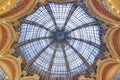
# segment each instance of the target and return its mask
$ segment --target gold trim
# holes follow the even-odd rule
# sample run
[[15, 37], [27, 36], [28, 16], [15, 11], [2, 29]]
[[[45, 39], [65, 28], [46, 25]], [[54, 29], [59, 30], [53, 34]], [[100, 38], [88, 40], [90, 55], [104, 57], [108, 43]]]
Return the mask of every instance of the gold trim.
[[15, 7], [16, 1], [17, 0], [1, 0], [0, 3], [0, 15], [5, 13], [11, 10]]
[[120, 7], [119, 4], [120, 6], [120, 1], [119, 0], [115, 0], [114, 1], [112, 0], [111, 0], [107, 1], [109, 0], [104, 0], [104, 1], [109, 12], [113, 15], [119, 18], [120, 18]]
[[[8, 56], [1, 56], [0, 59], [0, 67], [4, 70], [8, 77], [8, 80], [19, 80], [21, 72], [21, 68], [20, 64], [21, 64], [18, 60], [18, 59], [10, 55], [6, 55]], [[15, 72], [16, 74], [11, 73], [14, 72], [10, 70], [12, 70], [15, 69], [14, 71], [17, 71]], [[5, 62], [5, 61], [9, 61], [10, 63]], [[12, 63], [12, 65], [15, 65], [13, 66], [9, 65]], [[14, 75], [16, 77], [11, 77]], [[12, 66], [13, 69], [11, 69]]]
[[8, 34], [3, 34], [8, 36], [8, 38], [6, 42], [2, 42], [0, 43], [5, 43], [5, 46], [3, 48], [0, 52], [1, 55], [5, 53], [9, 48], [10, 50], [10, 48], [12, 44], [15, 39], [16, 35], [15, 34], [14, 28], [13, 30], [12, 25], [5, 23], [0, 22], [0, 25], [3, 25], [0, 27], [4, 27], [4, 28], [7, 33]]
[[88, 7], [88, 11], [92, 16], [96, 17], [102, 21], [106, 22], [106, 23], [115, 25], [116, 24], [120, 24], [120, 22], [110, 18], [104, 15], [97, 10], [96, 9], [93, 4], [91, 0], [87, 0], [85, 2], [87, 9]]
[[[98, 80], [103, 80], [103, 76], [105, 78], [105, 80], [111, 80], [113, 76], [114, 77], [115, 73], [117, 73], [119, 70], [120, 69], [120, 61], [117, 61], [113, 59], [106, 59], [102, 61], [100, 60], [97, 63], [98, 68], [97, 68], [97, 77], [96, 77]], [[114, 66], [107, 66], [111, 64], [114, 64]], [[106, 73], [104, 71], [105, 68], [107, 71]], [[109, 68], [109, 69], [108, 68]], [[105, 75], [104, 75], [105, 74]], [[104, 76], [103, 75], [104, 75]]]
[[[111, 55], [115, 57], [115, 59], [117, 59], [120, 60], [120, 56], [118, 56], [119, 53], [116, 52], [115, 47], [120, 47], [116, 45], [116, 46], [113, 46], [113, 41], [112, 40], [113, 40], [113, 34], [114, 34], [114, 32], [119, 29], [120, 30], [120, 27], [114, 26], [113, 28], [109, 28], [108, 31], [106, 32], [106, 35], [105, 35], [105, 41], [108, 48], [109, 49]], [[118, 38], [118, 40], [120, 42], [120, 39]], [[116, 41], [117, 41], [117, 38]], [[120, 35], [120, 34], [119, 35]], [[117, 36], [118, 37], [118, 36]], [[119, 43], [118, 44], [119, 44]]]
[[[2, 22], [3, 20], [8, 21], [14, 21], [26, 15], [29, 15], [32, 11], [33, 13], [34, 8], [38, 2], [38, 0], [30, 0], [30, 3], [29, 1], [28, 5], [25, 6], [24, 9], [23, 9], [18, 12], [17, 12], [14, 14], [4, 18], [2, 18]], [[22, 0], [21, 3], [24, 1], [26, 0]], [[15, 10], [17, 8], [16, 6]]]

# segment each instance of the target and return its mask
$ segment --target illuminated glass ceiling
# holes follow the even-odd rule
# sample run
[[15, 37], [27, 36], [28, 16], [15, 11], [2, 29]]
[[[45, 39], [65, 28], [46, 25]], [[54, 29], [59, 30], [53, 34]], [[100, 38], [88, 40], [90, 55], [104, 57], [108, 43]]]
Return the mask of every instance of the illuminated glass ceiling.
[[98, 59], [97, 55], [102, 55], [103, 51], [102, 46], [101, 48], [102, 43], [100, 38], [101, 30], [103, 30], [99, 27], [101, 26], [101, 22], [89, 16], [84, 9], [80, 6], [76, 5], [75, 1], [71, 3], [60, 4], [49, 2], [48, 4], [39, 6], [38, 7], [35, 12], [25, 18], [20, 20], [21, 24], [21, 32], [19, 40], [19, 44], [16, 46], [19, 47], [22, 54], [25, 58], [25, 60], [28, 65], [26, 65], [27, 69], [31, 68], [38, 71], [39, 73], [46, 74], [46, 73], [51, 77], [65, 77], [69, 75], [75, 75], [82, 72], [86, 70], [90, 73], [93, 69], [94, 70], [92, 66], [95, 61], [95, 59]]

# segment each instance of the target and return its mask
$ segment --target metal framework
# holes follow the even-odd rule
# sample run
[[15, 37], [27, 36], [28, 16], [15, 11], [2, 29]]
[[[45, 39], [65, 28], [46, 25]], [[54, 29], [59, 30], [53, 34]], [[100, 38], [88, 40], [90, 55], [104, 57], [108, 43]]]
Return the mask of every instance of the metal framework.
[[64, 45], [61, 46], [64, 54], [64, 57], [67, 70], [68, 75], [70, 76], [71, 74], [69, 63], [68, 58], [67, 60], [67, 56]]
[[27, 64], [25, 70], [28, 70], [32, 65], [35, 61], [46, 49], [52, 44], [53, 44], [53, 41], [51, 42], [38, 53], [30, 62], [30, 63]]
[[19, 44], [14, 45], [14, 48], [18, 48], [29, 43], [31, 43], [35, 41], [38, 41], [44, 39], [49, 39], [53, 37], [40, 37], [42, 38], [38, 38], [32, 39], [18, 43]]
[[35, 22], [28, 20], [22, 20], [24, 19], [20, 20], [20, 23], [33, 25], [44, 29], [50, 32], [54, 32], [48, 28], [45, 27], [45, 26]]
[[50, 73], [52, 68], [55, 57], [57, 49], [57, 46], [56, 46], [52, 56], [50, 62], [48, 70], [49, 73], [48, 74], [50, 78]]
[[46, 4], [45, 7], [51, 17], [51, 18], [54, 23], [56, 31], [58, 28], [57, 24], [52, 11], [50, 6], [48, 5], [50, 4]]
[[100, 24], [97, 20], [96, 22], [92, 22], [84, 24], [73, 29], [67, 32], [68, 33], [70, 33], [74, 31], [79, 29], [84, 28], [91, 26], [100, 25], [101, 23]]
[[72, 79], [71, 75], [75, 75], [83, 71], [87, 71], [90, 73], [89, 74], [94, 71], [94, 67], [92, 67], [93, 63], [97, 57], [99, 59], [98, 55], [104, 55], [103, 52], [105, 51], [102, 47], [103, 42], [102, 42], [100, 38], [101, 34], [101, 30], [100, 27], [102, 23], [91, 17], [86, 13], [82, 7], [77, 5], [75, 0], [73, 3], [69, 3], [61, 4], [53, 3], [51, 2], [45, 5], [41, 6], [39, 6], [35, 12], [26, 18], [20, 20], [21, 26], [21, 32], [18, 44], [14, 45], [14, 48], [19, 48], [25, 58], [27, 64], [24, 70], [28, 70], [27, 71], [31, 68], [32, 68], [38, 71], [38, 73], [42, 74], [43, 73], [47, 73], [47, 77], [54, 77], [58, 78], [61, 77], [61, 78], [65, 77], [71, 79]]
[[68, 15], [64, 24], [63, 29], [64, 30], [69, 20], [76, 9], [78, 7], [75, 3], [74, 1], [74, 3], [70, 10]]
[[67, 45], [69, 45], [79, 57], [83, 62], [83, 64], [84, 62], [87, 67], [90, 74], [92, 69], [92, 68], [85, 58], [81, 55], [81, 53], [77, 51], [74, 47], [67, 42]]

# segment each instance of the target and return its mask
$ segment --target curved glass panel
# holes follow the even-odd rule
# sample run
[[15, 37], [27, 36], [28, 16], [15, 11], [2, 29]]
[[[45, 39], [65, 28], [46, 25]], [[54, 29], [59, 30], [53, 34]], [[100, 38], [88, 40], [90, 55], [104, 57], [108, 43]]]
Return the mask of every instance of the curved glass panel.
[[3, 80], [7, 78], [7, 77], [4, 71], [0, 68], [0, 80]]
[[42, 6], [38, 6], [38, 7], [34, 13], [27, 17], [23, 20], [21, 20], [21, 33], [20, 35], [18, 47], [20, 47], [22, 54], [25, 58], [26, 62], [34, 69], [41, 73], [47, 73], [49, 76], [54, 77], [65, 77], [69, 75], [76, 75], [76, 74], [86, 70], [87, 69], [92, 66], [92, 65], [100, 52], [101, 48], [101, 42], [102, 44], [100, 37], [100, 26], [101, 24], [93, 18], [88, 15], [82, 7], [78, 6], [74, 3], [56, 4], [58, 3], [49, 3], [47, 4]]
[[119, 74], [118, 72], [112, 80], [120, 80], [120, 72]]

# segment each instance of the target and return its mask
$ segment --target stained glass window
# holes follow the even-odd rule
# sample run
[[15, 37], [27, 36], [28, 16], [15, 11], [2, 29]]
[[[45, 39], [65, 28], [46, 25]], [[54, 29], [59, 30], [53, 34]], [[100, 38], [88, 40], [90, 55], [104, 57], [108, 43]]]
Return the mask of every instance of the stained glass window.
[[20, 35], [18, 47], [20, 47], [20, 50], [25, 58], [26, 62], [34, 69], [42, 73], [49, 73], [47, 74], [53, 77], [63, 77], [69, 75], [74, 75], [87, 69], [92, 66], [93, 63], [96, 58], [100, 53], [101, 47], [100, 49], [101, 45], [102, 42], [100, 36], [100, 30], [101, 23], [94, 18], [93, 18], [89, 15], [87, 13], [82, 7], [77, 5], [74, 3], [69, 3], [59, 4], [51, 2], [49, 2], [49, 3], [45, 5], [39, 6], [38, 7], [34, 13], [28, 16], [23, 20], [20, 20], [21, 24], [21, 33]]

